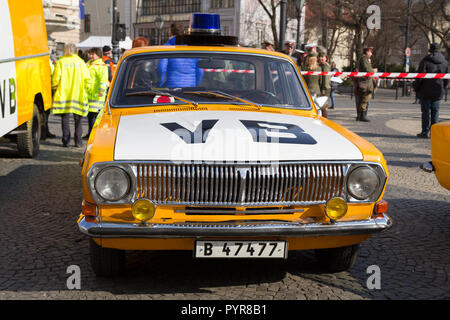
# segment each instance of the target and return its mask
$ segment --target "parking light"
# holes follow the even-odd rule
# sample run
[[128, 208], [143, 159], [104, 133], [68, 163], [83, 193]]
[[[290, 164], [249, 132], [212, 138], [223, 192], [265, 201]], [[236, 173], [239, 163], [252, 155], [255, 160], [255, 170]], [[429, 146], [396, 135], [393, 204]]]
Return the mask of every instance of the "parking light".
[[156, 205], [151, 201], [147, 199], [137, 199], [139, 200], [135, 201], [132, 207], [132, 213], [135, 218], [140, 221], [144, 222], [148, 221], [154, 217], [156, 210]]
[[342, 198], [340, 197], [334, 197], [327, 201], [325, 210], [326, 214], [329, 218], [333, 220], [337, 220], [342, 218], [346, 215], [348, 208], [347, 202]]

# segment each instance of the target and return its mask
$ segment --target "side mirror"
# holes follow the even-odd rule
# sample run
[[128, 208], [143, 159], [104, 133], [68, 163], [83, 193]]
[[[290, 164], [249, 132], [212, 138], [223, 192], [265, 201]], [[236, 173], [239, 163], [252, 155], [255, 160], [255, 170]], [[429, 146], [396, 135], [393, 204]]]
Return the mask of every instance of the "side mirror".
[[314, 98], [314, 102], [317, 108], [320, 109], [326, 105], [328, 101], [328, 97], [326, 96], [322, 96], [320, 97], [316, 97]]
[[432, 163], [430, 162], [426, 162], [421, 165], [420, 164], [420, 168], [424, 171], [428, 173], [432, 173], [435, 169]]

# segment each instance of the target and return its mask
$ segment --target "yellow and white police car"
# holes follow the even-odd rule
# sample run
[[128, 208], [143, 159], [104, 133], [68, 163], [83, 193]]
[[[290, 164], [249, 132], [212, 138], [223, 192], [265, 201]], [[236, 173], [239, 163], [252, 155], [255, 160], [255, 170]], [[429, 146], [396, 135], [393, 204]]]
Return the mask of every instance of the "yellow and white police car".
[[381, 152], [371, 144], [357, 135], [320, 115], [321, 99], [314, 99], [306, 86], [294, 61], [284, 54], [257, 49], [238, 47], [236, 37], [220, 36], [220, 21], [217, 15], [194, 14], [188, 34], [171, 39], [169, 45], [138, 48], [127, 51], [119, 62], [101, 119], [91, 135], [82, 164], [84, 199], [78, 222], [79, 230], [89, 236], [92, 267], [97, 275], [113, 275], [125, 270], [125, 250], [190, 250], [195, 258], [288, 258], [288, 251], [316, 249], [318, 261], [330, 271], [342, 271], [351, 267], [356, 259], [359, 244], [375, 233], [388, 229], [393, 222], [387, 215], [387, 204], [382, 198], [388, 177], [386, 163]]

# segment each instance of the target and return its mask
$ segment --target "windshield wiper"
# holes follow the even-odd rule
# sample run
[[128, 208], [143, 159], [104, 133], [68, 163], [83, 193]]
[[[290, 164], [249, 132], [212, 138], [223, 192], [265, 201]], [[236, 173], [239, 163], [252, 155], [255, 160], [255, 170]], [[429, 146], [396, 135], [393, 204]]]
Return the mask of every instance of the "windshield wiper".
[[125, 95], [128, 96], [148, 95], [158, 95], [171, 97], [191, 105], [195, 107], [196, 108], [198, 107], [198, 103], [194, 101], [184, 99], [170, 93], [161, 91], [153, 90], [149, 90], [147, 91], [143, 91], [126, 93]]
[[218, 97], [222, 97], [230, 99], [239, 101], [247, 104], [260, 110], [262, 106], [251, 101], [247, 100], [228, 94], [221, 91], [213, 90], [215, 91], [196, 91], [182, 92], [185, 94], [207, 95], [213, 95]]

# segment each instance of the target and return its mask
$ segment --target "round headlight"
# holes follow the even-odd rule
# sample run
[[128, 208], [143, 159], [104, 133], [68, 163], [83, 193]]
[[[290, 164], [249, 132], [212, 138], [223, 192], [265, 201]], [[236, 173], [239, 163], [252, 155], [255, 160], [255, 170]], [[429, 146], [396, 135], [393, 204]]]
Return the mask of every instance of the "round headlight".
[[380, 180], [375, 170], [369, 167], [358, 167], [350, 173], [347, 182], [347, 188], [350, 195], [355, 198], [359, 200], [364, 200], [369, 198], [379, 189]]
[[108, 167], [104, 169], [96, 176], [94, 185], [97, 193], [104, 199], [108, 201], [117, 201], [123, 198], [128, 192], [130, 188], [130, 179], [127, 173], [123, 169], [116, 167]]
[[156, 209], [156, 207], [154, 203], [147, 199], [140, 199], [135, 202], [134, 203], [132, 207], [132, 213], [135, 218], [140, 221], [144, 222], [150, 220], [154, 216]]

